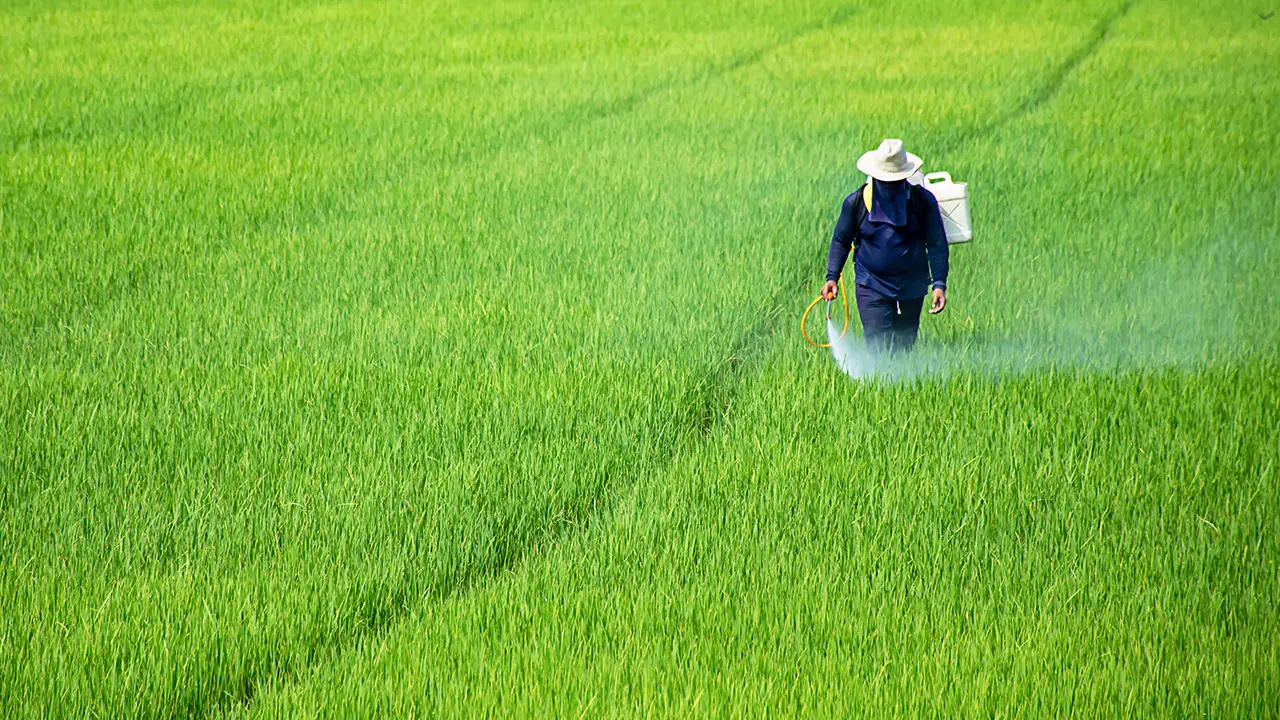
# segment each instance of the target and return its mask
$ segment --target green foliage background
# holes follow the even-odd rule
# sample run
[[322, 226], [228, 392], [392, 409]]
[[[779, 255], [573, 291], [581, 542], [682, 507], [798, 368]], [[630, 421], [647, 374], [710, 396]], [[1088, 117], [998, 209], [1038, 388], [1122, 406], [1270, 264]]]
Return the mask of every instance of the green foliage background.
[[[1239, 2], [584, 2], [433, 3], [15, 2], [0, 12], [0, 707], [30, 716], [379, 715], [1274, 715], [1280, 713], [1279, 334], [1276, 329], [1280, 27]], [[948, 311], [925, 321], [918, 357], [901, 377], [853, 382], [799, 338], [797, 318], [817, 290], [839, 201], [862, 181], [853, 160], [884, 137], [900, 137], [928, 163], [970, 183], [977, 239], [954, 249]]]

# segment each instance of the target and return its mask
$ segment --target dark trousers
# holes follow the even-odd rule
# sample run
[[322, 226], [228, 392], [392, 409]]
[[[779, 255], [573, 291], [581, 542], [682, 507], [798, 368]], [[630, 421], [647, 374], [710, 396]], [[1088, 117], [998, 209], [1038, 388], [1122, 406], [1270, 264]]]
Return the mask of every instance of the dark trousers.
[[856, 302], [868, 349], [874, 352], [891, 351], [910, 351], [917, 338], [924, 298], [897, 300], [883, 296], [859, 284], [856, 288]]

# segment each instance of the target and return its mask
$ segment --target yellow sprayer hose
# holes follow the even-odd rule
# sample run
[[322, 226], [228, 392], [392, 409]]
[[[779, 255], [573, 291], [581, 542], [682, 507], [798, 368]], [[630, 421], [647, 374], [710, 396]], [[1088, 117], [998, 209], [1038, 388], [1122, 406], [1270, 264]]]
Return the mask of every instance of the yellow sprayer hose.
[[[801, 324], [801, 329], [804, 339], [810, 344], [816, 347], [823, 348], [830, 348], [830, 343], [822, 344], [815, 342], [808, 336], [806, 327], [807, 317], [814, 306], [825, 299], [821, 294], [806, 309], [802, 317]], [[842, 298], [844, 307], [844, 326], [839, 337], [843, 338], [847, 331], [849, 323], [849, 311], [848, 298], [843, 283], [842, 275], [839, 279], [839, 296]]]

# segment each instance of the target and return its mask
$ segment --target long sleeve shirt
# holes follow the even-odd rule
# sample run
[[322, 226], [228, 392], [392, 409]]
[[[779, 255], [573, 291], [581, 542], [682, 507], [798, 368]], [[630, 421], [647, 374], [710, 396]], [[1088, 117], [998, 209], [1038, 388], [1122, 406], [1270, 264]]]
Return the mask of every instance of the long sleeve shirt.
[[[920, 195], [909, 203], [909, 208], [919, 208], [919, 212], [909, 212], [907, 224], [901, 227], [872, 221], [869, 213], [857, 213], [857, 204], [864, 202], [861, 193], [855, 192], [844, 199], [840, 216], [834, 230], [828, 254], [827, 280], [838, 280], [853, 247], [856, 283], [886, 297], [897, 299], [917, 299], [928, 294], [929, 286], [945, 289], [949, 268], [949, 249], [938, 204], [932, 193], [916, 185], [909, 190]], [[863, 215], [860, 227], [854, 228], [857, 215]]]

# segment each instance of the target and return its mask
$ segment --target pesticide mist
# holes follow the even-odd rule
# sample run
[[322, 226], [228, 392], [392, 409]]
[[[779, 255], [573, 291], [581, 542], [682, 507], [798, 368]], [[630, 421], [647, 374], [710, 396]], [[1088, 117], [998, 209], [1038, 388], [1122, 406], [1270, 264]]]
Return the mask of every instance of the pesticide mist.
[[852, 378], [860, 379], [876, 372], [875, 357], [867, 351], [860, 338], [854, 333], [847, 334], [841, 337], [840, 329], [833, 320], [828, 319], [827, 324], [828, 339], [832, 355], [840, 369]]
[[1003, 308], [1001, 292], [976, 293], [972, 301], [956, 292], [947, 311], [989, 316], [1000, 332], [956, 332], [950, 337], [938, 337], [928, 328], [934, 319], [923, 317], [920, 341], [912, 353], [884, 356], [868, 353], [856, 325], [841, 339], [836, 323], [828, 321], [828, 337], [837, 367], [856, 381], [872, 377], [893, 382], [966, 373], [997, 376], [1049, 370], [1107, 372], [1180, 366], [1231, 364], [1239, 356], [1267, 349], [1246, 334], [1239, 319], [1249, 312], [1258, 312], [1266, 291], [1255, 282], [1231, 279], [1252, 277], [1244, 267], [1269, 262], [1269, 249], [1253, 241], [1206, 243], [1203, 257], [1184, 256], [1147, 263], [1120, 280], [1099, 271], [1064, 282], [1058, 293], [1029, 301], [1016, 297]]

